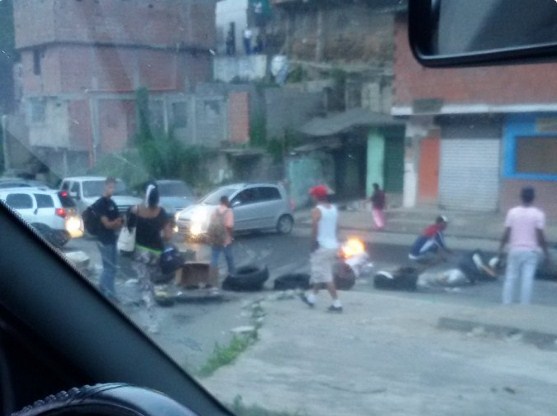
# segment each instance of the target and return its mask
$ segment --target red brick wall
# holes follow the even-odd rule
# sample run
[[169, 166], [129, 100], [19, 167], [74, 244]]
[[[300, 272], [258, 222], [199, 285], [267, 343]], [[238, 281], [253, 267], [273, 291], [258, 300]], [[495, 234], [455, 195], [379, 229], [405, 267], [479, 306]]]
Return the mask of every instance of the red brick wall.
[[166, 45], [175, 45], [179, 43], [209, 48], [215, 45], [215, 0], [135, 0], [131, 1], [117, 0], [40, 0], [19, 0], [14, 2], [14, 15], [16, 19], [16, 48], [22, 48], [53, 41], [64, 42], [111, 42], [121, 44]]
[[[535, 181], [513, 180], [502, 180], [501, 189], [500, 193], [501, 197], [501, 212], [505, 212], [510, 208], [519, 204], [520, 202], [520, 190], [525, 186], [533, 186], [536, 190], [536, 199], [535, 204], [542, 209], [546, 213], [548, 220], [553, 222], [557, 220], [557, 183], [550, 181]], [[551, 240], [555, 240], [557, 236], [550, 236]]]
[[551, 63], [531, 65], [498, 66], [474, 68], [433, 69], [420, 66], [411, 54], [408, 44], [408, 38], [406, 22], [401, 18], [397, 20], [395, 38], [394, 91], [393, 100], [395, 106], [411, 105], [414, 99], [437, 98], [443, 99], [445, 103], [484, 103], [496, 105], [500, 104], [555, 103], [557, 95], [557, 64]]
[[72, 150], [92, 151], [92, 133], [90, 108], [88, 100], [81, 100], [77, 101], [73, 101], [68, 104], [69, 126], [70, 142]]
[[229, 136], [228, 140], [235, 143], [247, 143], [249, 140], [249, 96], [247, 92], [233, 92], [229, 94], [228, 100], [228, 128]]
[[97, 86], [94, 90], [122, 92], [123, 91], [134, 91], [134, 73], [136, 66], [135, 51], [130, 49], [102, 48], [96, 48], [91, 51], [93, 55], [93, 62], [88, 64], [95, 71], [91, 74], [96, 78]]
[[190, 55], [183, 55], [179, 68], [178, 79], [178, 83], [182, 83], [183, 87], [181, 89], [187, 92], [192, 92], [195, 85], [212, 80], [213, 69], [212, 68], [212, 60], [209, 56], [203, 55], [192, 56]]
[[134, 116], [132, 114], [134, 107], [133, 101], [127, 100], [99, 100], [99, 123], [101, 139], [101, 153], [106, 154], [112, 152], [119, 151], [125, 148], [129, 137], [133, 132], [129, 131], [130, 125], [129, 118]]
[[140, 85], [146, 87], [151, 90], [178, 90], [177, 78], [178, 74], [177, 61], [177, 57], [175, 53], [163, 51], [147, 50], [138, 51], [138, 60], [140, 76]]

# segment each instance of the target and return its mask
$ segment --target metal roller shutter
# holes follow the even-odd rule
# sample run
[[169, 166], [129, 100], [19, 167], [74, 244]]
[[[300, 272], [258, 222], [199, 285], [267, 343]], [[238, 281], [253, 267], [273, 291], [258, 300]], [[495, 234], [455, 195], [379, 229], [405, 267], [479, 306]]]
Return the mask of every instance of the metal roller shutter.
[[497, 210], [499, 192], [500, 154], [500, 139], [458, 139], [445, 139], [441, 141], [440, 179], [439, 188], [439, 200], [441, 207], [448, 209], [483, 211], [493, 211]]

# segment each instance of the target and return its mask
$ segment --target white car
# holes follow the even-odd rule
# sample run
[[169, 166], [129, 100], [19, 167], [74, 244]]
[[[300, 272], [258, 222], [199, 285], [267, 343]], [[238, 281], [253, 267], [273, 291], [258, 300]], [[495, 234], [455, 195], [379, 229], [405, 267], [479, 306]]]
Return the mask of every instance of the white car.
[[[64, 178], [60, 185], [60, 190], [69, 192], [69, 195], [76, 200], [77, 206], [80, 212], [83, 212], [87, 207], [91, 205], [103, 195], [106, 177], [98, 176], [82, 176], [80, 177], [72, 177]], [[130, 195], [125, 184], [122, 180], [117, 179], [115, 192], [112, 198], [118, 207], [120, 213], [125, 213], [130, 207], [142, 203], [141, 199]]]
[[83, 222], [72, 199], [64, 191], [46, 190], [40, 188], [26, 187], [21, 187], [17, 188], [8, 188], [0, 190], [0, 200], [3, 201], [48, 240], [58, 246], [62, 246], [71, 238], [78, 238], [83, 236], [84, 231]]

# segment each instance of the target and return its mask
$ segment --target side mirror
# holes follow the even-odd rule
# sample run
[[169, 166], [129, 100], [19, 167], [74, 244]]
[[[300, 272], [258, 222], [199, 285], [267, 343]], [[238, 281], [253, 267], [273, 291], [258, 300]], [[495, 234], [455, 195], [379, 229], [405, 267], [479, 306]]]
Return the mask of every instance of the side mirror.
[[231, 203], [231, 207], [233, 208], [237, 206], [241, 205], [241, 201], [239, 200], [235, 200]]
[[554, 60], [557, 55], [557, 5], [555, 1], [537, 0], [468, 0], [464, 1], [444, 0], [411, 0], [409, 4], [409, 34], [411, 46], [416, 58], [425, 66], [439, 67], [519, 62], [528, 63], [544, 60]]

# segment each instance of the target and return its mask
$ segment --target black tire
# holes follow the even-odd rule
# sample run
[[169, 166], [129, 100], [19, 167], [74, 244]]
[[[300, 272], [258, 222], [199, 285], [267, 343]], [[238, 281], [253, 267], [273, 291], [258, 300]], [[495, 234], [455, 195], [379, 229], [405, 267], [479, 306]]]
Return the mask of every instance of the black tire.
[[292, 216], [285, 214], [280, 217], [277, 222], [276, 229], [277, 233], [284, 235], [288, 234], [292, 231], [294, 223], [294, 220]]
[[333, 274], [335, 286], [338, 290], [349, 290], [355, 285], [356, 277], [354, 271], [345, 263], [341, 261], [335, 264]]
[[291, 290], [300, 289], [307, 290], [310, 286], [310, 275], [302, 273], [294, 273], [290, 274], [286, 274], [278, 277], [274, 280], [273, 285], [274, 290], [282, 291], [285, 290]]
[[38, 401], [18, 412], [12, 414], [12, 416], [36, 416], [49, 415], [72, 416], [77, 414], [107, 416], [153, 416], [163, 414], [169, 416], [196, 416], [193, 412], [167, 396], [153, 390], [119, 383], [111, 383], [70, 389]]
[[223, 282], [222, 286], [223, 290], [236, 291], [258, 291], [263, 289], [263, 285], [270, 275], [267, 267], [262, 267], [255, 265], [248, 265], [236, 269], [235, 273], [227, 277]]
[[381, 290], [408, 291], [412, 292], [417, 290], [417, 282], [419, 273], [417, 269], [412, 267], [402, 267], [392, 272], [384, 271], [377, 272], [374, 277], [374, 288]]

